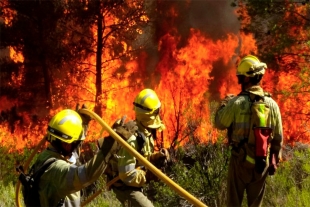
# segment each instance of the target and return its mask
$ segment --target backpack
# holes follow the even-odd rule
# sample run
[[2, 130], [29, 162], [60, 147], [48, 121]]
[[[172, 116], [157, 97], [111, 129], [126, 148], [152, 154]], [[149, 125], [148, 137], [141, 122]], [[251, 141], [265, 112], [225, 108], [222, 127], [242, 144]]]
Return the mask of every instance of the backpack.
[[[108, 176], [108, 180], [111, 180], [117, 176], [118, 176], [118, 170], [117, 163], [118, 161], [116, 157], [114, 155], [110, 160], [104, 173]], [[144, 134], [138, 130], [136, 132], [136, 138], [138, 147], [137, 150], [140, 154], [142, 154], [142, 150], [144, 146], [145, 142], [146, 139]]]
[[246, 91], [242, 91], [239, 95], [247, 95], [251, 101], [250, 114], [251, 114], [250, 121], [250, 130], [248, 138], [244, 142], [242, 147], [245, 153], [244, 163], [246, 167], [251, 169], [255, 168], [256, 172], [263, 173], [266, 168], [268, 164], [268, 147], [272, 130], [272, 129], [266, 125], [270, 122], [270, 110], [269, 106], [265, 103], [265, 97], [271, 97], [270, 93], [264, 93], [265, 95], [263, 97]]
[[[142, 150], [144, 146], [145, 142], [146, 139], [144, 134], [136, 128], [134, 127], [129, 127], [131, 126], [125, 124], [126, 115], [124, 116], [121, 117], [123, 118], [116, 120], [116, 121], [112, 126], [112, 128], [116, 128], [118, 126], [124, 126], [126, 129], [127, 130], [134, 134], [135, 134], [137, 143], [137, 151], [141, 154], [142, 154]], [[104, 172], [105, 175], [107, 175], [107, 181], [108, 183], [118, 177], [118, 167], [117, 162], [118, 164], [118, 159], [116, 155], [114, 155], [110, 160], [107, 165], [106, 169]], [[117, 182], [121, 182], [122, 181], [118, 180], [112, 183], [116, 186]], [[116, 151], [119, 151], [121, 147], [118, 147], [120, 148]], [[108, 187], [108, 190], [110, 190], [110, 187]], [[133, 122], [131, 121], [130, 121], [126, 123]]]
[[[25, 174], [22, 166], [17, 167], [16, 169], [19, 173], [20, 171], [19, 179], [22, 185], [22, 193], [24, 198], [24, 202], [26, 206], [27, 207], [40, 207], [40, 198], [39, 193], [38, 191], [40, 178], [48, 167], [57, 160], [55, 159], [57, 158], [48, 158], [38, 170], [34, 172], [34, 166], [32, 166], [28, 174]], [[58, 207], [59, 206], [62, 206], [63, 202], [63, 198], [59, 203]]]

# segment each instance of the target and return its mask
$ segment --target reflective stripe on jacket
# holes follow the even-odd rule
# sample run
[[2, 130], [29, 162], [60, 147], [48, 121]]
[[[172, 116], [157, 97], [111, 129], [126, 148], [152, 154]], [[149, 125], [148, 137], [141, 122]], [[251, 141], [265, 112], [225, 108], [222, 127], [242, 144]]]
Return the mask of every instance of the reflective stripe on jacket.
[[[251, 102], [248, 95], [241, 95], [235, 97], [230, 100], [226, 106], [217, 111], [215, 118], [215, 127], [219, 129], [226, 129], [232, 126], [232, 134], [230, 135], [232, 140], [233, 141], [238, 143], [248, 137], [250, 129], [250, 110]], [[280, 152], [283, 141], [283, 133], [281, 115], [280, 110], [276, 102], [270, 97], [265, 97], [265, 103], [269, 106], [270, 110], [270, 120], [267, 126], [272, 128], [271, 143], [271, 149], [278, 157]], [[263, 93], [263, 90], [259, 87], [255, 85], [255, 92], [256, 94], [258, 89], [260, 91], [257, 93]], [[251, 92], [251, 88], [247, 90]]]
[[103, 153], [100, 151], [90, 160], [86, 163], [84, 165], [78, 166], [71, 164], [63, 159], [59, 153], [49, 150], [45, 150], [39, 155], [35, 164], [35, 170], [39, 168], [48, 158], [54, 157], [57, 159], [45, 172], [40, 179], [39, 190], [41, 206], [56, 206], [61, 199], [65, 197], [64, 207], [80, 207], [80, 190], [86, 187], [95, 181], [102, 174], [105, 169], [106, 165], [104, 159]]
[[[120, 178], [126, 185], [136, 187], [143, 187], [143, 186], [146, 182], [145, 171], [140, 169], [137, 169], [137, 167], [141, 166], [136, 158], [129, 153], [126, 149], [122, 148], [121, 149], [118, 154], [118, 166], [119, 176]], [[151, 155], [154, 151], [154, 140], [150, 132], [149, 132], [143, 127], [137, 123], [140, 132], [141, 131], [145, 136], [145, 142], [143, 147], [140, 153], [147, 159], [149, 160], [149, 159]], [[137, 150], [139, 149], [138, 143], [136, 137], [137, 136], [132, 136], [131, 138], [127, 140], [127, 143], [132, 147]]]

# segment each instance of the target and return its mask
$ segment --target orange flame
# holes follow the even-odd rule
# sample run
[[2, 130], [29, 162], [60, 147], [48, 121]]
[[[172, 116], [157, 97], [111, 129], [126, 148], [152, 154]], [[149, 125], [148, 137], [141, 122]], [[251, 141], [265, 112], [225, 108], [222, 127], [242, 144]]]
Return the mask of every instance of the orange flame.
[[[158, 59], [155, 70], [148, 68], [151, 55], [144, 51], [137, 55], [136, 59], [123, 63], [120, 59], [107, 62], [103, 64], [103, 80], [102, 84], [103, 94], [98, 101], [104, 108], [103, 120], [112, 125], [114, 121], [122, 116], [127, 115], [128, 119], [134, 119], [134, 115], [132, 102], [139, 91], [145, 87], [149, 87], [155, 89], [162, 103], [161, 116], [167, 128], [164, 133], [164, 146], [169, 147], [173, 141], [183, 144], [192, 136], [199, 137], [201, 142], [210, 141], [215, 142], [219, 133], [212, 125], [212, 112], [216, 106], [213, 101], [218, 101], [230, 93], [235, 94], [239, 93], [240, 89], [235, 76], [236, 63], [240, 57], [246, 54], [256, 54], [258, 50], [253, 36], [240, 33], [226, 32], [225, 36], [219, 39], [212, 38], [206, 33], [192, 27], [188, 30], [188, 35], [184, 38], [175, 27], [168, 27], [180, 13], [174, 6], [168, 9], [172, 19], [171, 22], [165, 22], [162, 26], [165, 32], [158, 39]], [[95, 105], [95, 66], [96, 59], [95, 55], [85, 60], [84, 64], [69, 74], [63, 74], [71, 77], [72, 85], [66, 85], [66, 92], [69, 101], [62, 107], [50, 109], [47, 117], [40, 117], [39, 121], [34, 122], [30, 111], [28, 114], [16, 112], [24, 119], [10, 123], [2, 124], [0, 130], [0, 145], [6, 145], [15, 144], [16, 149], [20, 149], [38, 142], [45, 134], [48, 121], [52, 116], [63, 108], [73, 108], [76, 99], [84, 103], [92, 110]], [[296, 86], [291, 83], [298, 83], [301, 77], [297, 75], [299, 71], [277, 72], [268, 69], [262, 84], [265, 90], [274, 94], [274, 98], [279, 104], [283, 117], [283, 123], [286, 140], [299, 140], [306, 137], [309, 142], [309, 133], [304, 133], [307, 126], [303, 116], [309, 113], [309, 97], [304, 94], [297, 94], [293, 97], [286, 98], [284, 103], [285, 94], [281, 94], [279, 90], [286, 90], [291, 93]], [[12, 102], [1, 96], [0, 105], [1, 111], [9, 110], [12, 106], [18, 106], [18, 102]], [[100, 133], [100, 129], [92, 123], [88, 141], [97, 139]], [[297, 53], [301, 51], [310, 54], [304, 47], [288, 48]], [[54, 84], [61, 88], [65, 84], [60, 77]], [[107, 60], [112, 59], [108, 50], [102, 56]], [[22, 77], [17, 76], [12, 79], [18, 84]], [[22, 56], [17, 55], [15, 60], [23, 62]], [[80, 85], [82, 89], [78, 92], [74, 84]], [[122, 42], [124, 50], [129, 50], [126, 44]], [[54, 101], [59, 97], [56, 92], [53, 97]], [[300, 66], [308, 62], [301, 59]], [[291, 61], [288, 57], [284, 60], [287, 64]], [[309, 86], [304, 86], [303, 91], [307, 91]], [[299, 34], [305, 36], [307, 32], [303, 31]], [[23, 127], [13, 127], [21, 124]], [[114, 21], [112, 17], [107, 21]], [[6, 138], [11, 137], [13, 131], [13, 139]], [[304, 74], [305, 78], [310, 74]]]

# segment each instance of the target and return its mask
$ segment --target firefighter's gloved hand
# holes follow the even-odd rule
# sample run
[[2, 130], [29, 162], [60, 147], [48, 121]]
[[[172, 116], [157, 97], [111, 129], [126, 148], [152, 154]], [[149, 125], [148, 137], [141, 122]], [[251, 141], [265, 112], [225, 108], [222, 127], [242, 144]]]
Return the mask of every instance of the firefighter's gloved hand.
[[124, 128], [131, 133], [134, 134], [138, 129], [137, 123], [135, 121], [131, 120], [132, 121], [129, 121], [123, 125]]
[[113, 130], [125, 140], [128, 140], [132, 135], [133, 137], [133, 133], [129, 131], [124, 127], [126, 126], [119, 126], [117, 127]]
[[124, 117], [123, 115], [121, 119], [118, 119], [113, 123], [112, 128], [113, 129], [119, 126], [123, 126], [127, 117], [125, 114]]
[[78, 103], [76, 106], [76, 111], [81, 117], [83, 126], [84, 125], [88, 125], [89, 123], [92, 119], [90, 116], [79, 112], [80, 109], [88, 109], [87, 108], [85, 104], [83, 104], [81, 108], [80, 107], [80, 106]]
[[168, 164], [166, 163], [170, 161], [170, 155], [167, 149], [163, 148], [158, 152], [153, 153], [150, 157], [150, 162], [156, 166], [157, 168], [162, 167], [162, 166]]
[[170, 155], [168, 149], [164, 148], [163, 148], [159, 151], [163, 158], [164, 158], [169, 161], [170, 159]]
[[93, 119], [90, 116], [79, 112], [80, 109], [86, 109], [87, 109], [87, 108], [84, 103], [81, 108], [80, 107], [80, 106], [78, 103], [76, 106], [76, 111], [80, 116], [82, 120], [82, 123], [84, 132], [84, 136], [87, 136], [87, 132], [89, 127], [89, 122]]

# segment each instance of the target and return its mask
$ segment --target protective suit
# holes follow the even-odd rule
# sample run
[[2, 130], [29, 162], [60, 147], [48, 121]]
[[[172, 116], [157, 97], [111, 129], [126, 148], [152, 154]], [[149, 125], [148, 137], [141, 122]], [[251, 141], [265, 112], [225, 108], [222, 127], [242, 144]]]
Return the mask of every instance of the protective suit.
[[86, 187], [95, 181], [104, 171], [106, 167], [105, 156], [101, 150], [93, 158], [83, 165], [79, 166], [72, 164], [66, 160], [50, 146], [49, 148], [45, 150], [39, 155], [35, 164], [35, 169], [40, 167], [46, 160], [53, 157], [58, 160], [52, 164], [41, 177], [39, 186], [40, 192], [39, 190], [41, 206], [56, 206], [60, 200], [64, 198], [64, 202], [63, 206], [68, 207], [80, 207], [80, 190]]
[[[232, 148], [232, 154], [230, 160], [228, 171], [228, 197], [227, 206], [233, 206], [240, 207], [242, 202], [243, 197], [245, 190], [247, 195], [248, 206], [261, 206], [265, 190], [265, 181], [268, 174], [270, 173], [272, 165], [267, 157], [267, 165], [262, 171], [262, 173], [258, 173], [254, 168], [250, 168], [245, 165], [245, 160], [248, 158], [247, 153], [254, 153], [252, 148], [248, 150], [244, 147], [248, 140], [251, 128], [250, 126], [251, 120], [251, 108], [252, 100], [250, 100], [249, 96], [241, 93], [237, 96], [231, 97], [223, 103], [216, 113], [215, 120], [215, 127], [222, 130], [228, 129], [228, 135], [230, 144]], [[281, 115], [280, 110], [276, 102], [270, 97], [266, 96], [262, 88], [258, 85], [251, 85], [253, 86], [243, 88], [248, 94], [252, 94], [256, 96], [264, 97], [264, 102], [270, 109], [268, 122], [266, 123], [268, 127], [272, 129], [272, 133], [268, 141], [269, 153], [275, 157], [277, 164], [281, 158], [281, 149], [283, 141], [283, 135]], [[242, 80], [246, 77], [254, 77], [257, 75], [264, 75], [266, 64], [262, 63], [254, 56], [246, 56], [239, 65], [237, 75], [243, 75]]]
[[[152, 162], [161, 156], [164, 157], [168, 156], [167, 153], [158, 154], [158, 152], [154, 152], [154, 141], [156, 134], [156, 130], [161, 130], [165, 128], [159, 116], [160, 101], [154, 91], [150, 89], [143, 89], [137, 96], [134, 102], [134, 109], [136, 113], [136, 117], [135, 121], [138, 127], [134, 134], [136, 136], [131, 136], [127, 141], [130, 146], [131, 146], [147, 159]], [[129, 153], [126, 149], [122, 148], [118, 153], [116, 162], [118, 174], [120, 180], [113, 185], [112, 188], [118, 200], [124, 205], [127, 201], [130, 206], [153, 207], [152, 203], [143, 193], [143, 188], [146, 183], [149, 182], [149, 172], [139, 162], [136, 158]]]
[[100, 144], [98, 143], [99, 150], [97, 154], [85, 164], [77, 166], [78, 165], [73, 164], [76, 160], [76, 156], [80, 146], [85, 137], [85, 126], [87, 126], [91, 118], [79, 115], [76, 111], [68, 109], [59, 112], [49, 121], [46, 138], [50, 144], [48, 148], [38, 155], [38, 157], [32, 168], [35, 172], [42, 166], [44, 162], [50, 158], [56, 158], [56, 161], [50, 165], [40, 178], [39, 183], [39, 188], [40, 204], [45, 207], [49, 206], [78, 207], [80, 206], [80, 190], [94, 182], [105, 171], [107, 164], [119, 147], [117, 142], [112, 137], [108, 137], [101, 140]]

